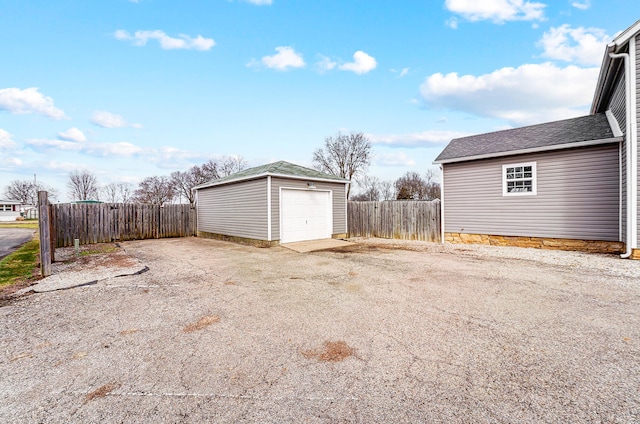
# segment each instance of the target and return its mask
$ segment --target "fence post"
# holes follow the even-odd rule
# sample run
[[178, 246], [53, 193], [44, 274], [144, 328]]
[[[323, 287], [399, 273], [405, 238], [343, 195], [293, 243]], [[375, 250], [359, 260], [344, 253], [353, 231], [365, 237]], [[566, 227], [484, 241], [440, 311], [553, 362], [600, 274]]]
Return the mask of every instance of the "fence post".
[[45, 191], [38, 191], [39, 230], [40, 250], [41, 274], [43, 278], [51, 275], [51, 262], [52, 258], [51, 247], [51, 238], [50, 215], [48, 197], [48, 193]]

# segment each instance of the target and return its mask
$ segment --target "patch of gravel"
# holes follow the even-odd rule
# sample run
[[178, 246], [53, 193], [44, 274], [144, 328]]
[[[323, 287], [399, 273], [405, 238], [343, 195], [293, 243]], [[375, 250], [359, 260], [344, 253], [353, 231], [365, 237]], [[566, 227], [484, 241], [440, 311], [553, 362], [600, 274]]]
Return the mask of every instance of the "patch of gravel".
[[[364, 239], [352, 246], [301, 254], [281, 247], [264, 249], [207, 239], [184, 238], [124, 242], [120, 248], [55, 265], [58, 278], [84, 284], [84, 277], [107, 276], [92, 285], [22, 296], [0, 308], [0, 422], [15, 423], [49, 422], [306, 422], [310, 423], [363, 422], [508, 423], [521, 422], [640, 422], [640, 286], [637, 275], [640, 263], [605, 255], [468, 245], [443, 245], [413, 241]], [[114, 276], [128, 266], [132, 272], [147, 267], [144, 273]], [[56, 251], [56, 257], [62, 260], [69, 251]]]
[[636, 280], [636, 284], [640, 285], [640, 261], [635, 260], [621, 259], [619, 255], [611, 254], [600, 254], [570, 251], [551, 250], [530, 248], [482, 245], [478, 244], [456, 244], [446, 243], [442, 244], [423, 241], [374, 238], [355, 237], [347, 240], [357, 243], [361, 243], [382, 248], [408, 250], [435, 253], [442, 253], [483, 258], [499, 258], [531, 261], [544, 264], [574, 268], [610, 276], [629, 277]]

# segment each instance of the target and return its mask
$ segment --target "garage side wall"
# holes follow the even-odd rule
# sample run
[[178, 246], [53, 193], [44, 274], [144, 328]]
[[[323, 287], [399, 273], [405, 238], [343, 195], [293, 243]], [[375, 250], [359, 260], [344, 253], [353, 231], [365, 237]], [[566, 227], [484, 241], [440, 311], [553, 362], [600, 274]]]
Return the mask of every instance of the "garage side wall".
[[207, 188], [198, 191], [198, 231], [229, 236], [261, 240], [267, 240], [267, 178]]
[[[313, 182], [318, 190], [332, 190], [333, 210], [333, 229], [332, 234], [344, 234], [347, 232], [346, 213], [346, 192], [344, 183]], [[280, 187], [306, 189], [307, 187], [307, 181], [272, 177], [272, 186], [271, 190], [272, 196], [272, 236], [273, 240], [280, 240], [280, 224], [279, 220], [280, 214], [280, 199], [279, 197]]]
[[[475, 234], [612, 241], [619, 241], [619, 145], [615, 143], [600, 146], [448, 164], [444, 164], [444, 224], [446, 233]], [[502, 175], [502, 165], [517, 163], [537, 162], [537, 195], [503, 196]]]

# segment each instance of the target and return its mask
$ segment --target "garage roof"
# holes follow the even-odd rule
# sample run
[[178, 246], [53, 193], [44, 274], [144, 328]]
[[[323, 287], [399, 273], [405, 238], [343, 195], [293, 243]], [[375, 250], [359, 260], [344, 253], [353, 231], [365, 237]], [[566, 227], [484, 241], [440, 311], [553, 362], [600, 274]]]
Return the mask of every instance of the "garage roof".
[[613, 130], [607, 116], [603, 113], [575, 118], [512, 129], [465, 137], [452, 140], [435, 161], [435, 163], [448, 163], [535, 152], [540, 151], [554, 150], [620, 141], [622, 137], [615, 137], [620, 129]]
[[319, 181], [341, 183], [349, 183], [350, 181], [346, 179], [294, 164], [284, 161], [276, 162], [244, 170], [223, 178], [213, 180], [195, 187], [193, 189], [201, 189], [218, 185], [228, 184], [241, 181], [260, 178], [268, 176], [309, 180], [310, 181]]

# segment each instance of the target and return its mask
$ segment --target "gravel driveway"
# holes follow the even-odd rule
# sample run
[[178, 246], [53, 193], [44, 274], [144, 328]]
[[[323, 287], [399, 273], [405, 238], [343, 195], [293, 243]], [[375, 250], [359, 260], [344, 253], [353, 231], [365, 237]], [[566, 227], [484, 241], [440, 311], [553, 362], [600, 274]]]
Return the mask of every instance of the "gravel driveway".
[[[60, 248], [55, 256], [69, 261], [55, 264], [55, 275], [43, 281], [38, 293], [24, 296], [0, 308], [0, 422], [311, 422], [640, 422], [640, 261], [624, 261], [611, 256], [479, 246], [443, 246], [430, 243], [364, 240], [352, 247], [302, 254], [279, 247], [263, 249], [205, 239], [187, 238], [122, 243], [115, 251], [75, 258]], [[83, 282], [89, 285], [60, 290]]]

